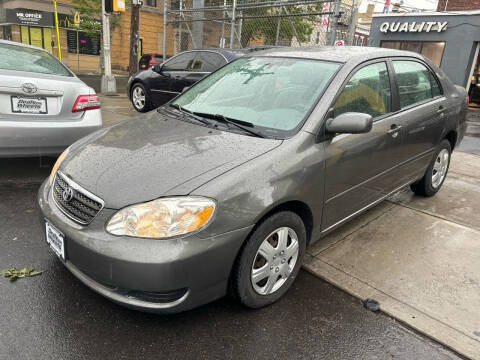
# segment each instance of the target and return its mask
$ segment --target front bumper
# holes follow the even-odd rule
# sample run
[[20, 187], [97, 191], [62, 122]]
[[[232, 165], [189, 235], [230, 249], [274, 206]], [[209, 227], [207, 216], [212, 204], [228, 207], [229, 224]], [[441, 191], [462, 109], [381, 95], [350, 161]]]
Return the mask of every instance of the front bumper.
[[42, 216], [42, 222], [46, 219], [65, 235], [65, 266], [79, 279], [90, 288], [104, 296], [126, 307], [144, 311], [160, 313], [173, 313], [187, 310], [220, 298], [226, 294], [230, 272], [236, 256], [242, 244], [252, 227], [243, 228], [209, 238], [203, 239], [195, 235], [167, 240], [154, 240], [113, 236], [105, 231], [105, 225], [116, 210], [103, 209], [90, 225], [84, 226], [77, 224], [64, 215], [54, 204], [47, 179], [38, 191], [38, 203]]

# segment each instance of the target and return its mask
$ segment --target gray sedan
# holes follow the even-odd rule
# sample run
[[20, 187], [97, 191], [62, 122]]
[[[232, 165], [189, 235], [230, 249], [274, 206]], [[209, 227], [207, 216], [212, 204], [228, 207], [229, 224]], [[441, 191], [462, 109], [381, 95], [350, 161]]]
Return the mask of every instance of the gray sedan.
[[100, 110], [100, 101], [94, 90], [82, 82], [65, 66], [45, 50], [35, 47], [7, 41], [0, 40], [0, 157], [8, 157], [50, 155], [58, 155], [75, 141], [102, 127], [102, 119]]
[[409, 52], [369, 48], [280, 48], [257, 53], [236, 60], [199, 82], [176, 99], [155, 111], [95, 133], [75, 143], [60, 157], [51, 174], [39, 190], [38, 199], [47, 243], [70, 271], [93, 290], [127, 307], [154, 312], [179, 312], [201, 305], [230, 293], [247, 307], [256, 308], [271, 304], [285, 294], [297, 276], [307, 246], [408, 184], [419, 195], [432, 196], [441, 188], [448, 171], [451, 153], [464, 136], [467, 99], [466, 90], [451, 83], [441, 70], [422, 56]]

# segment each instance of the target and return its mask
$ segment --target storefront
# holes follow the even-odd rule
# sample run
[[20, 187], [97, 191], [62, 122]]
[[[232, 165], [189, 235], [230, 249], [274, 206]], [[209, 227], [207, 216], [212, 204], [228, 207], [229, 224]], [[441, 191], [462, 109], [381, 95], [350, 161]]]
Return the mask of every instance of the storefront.
[[480, 102], [480, 82], [478, 59], [480, 36], [480, 11], [459, 11], [452, 13], [402, 13], [373, 16], [370, 34], [369, 46], [392, 48], [413, 51], [424, 55], [441, 67], [454, 83], [468, 88], [471, 95]]
[[[44, 49], [58, 57], [57, 36], [55, 26], [55, 17], [53, 12], [48, 12], [36, 10], [15, 8], [17, 9], [3, 9], [0, 15], [0, 38], [25, 44], [36, 46]], [[98, 71], [100, 62], [100, 36], [96, 37], [90, 37], [86, 34], [74, 28], [71, 16], [64, 14], [59, 14], [60, 37], [63, 59], [65, 63], [75, 71]]]

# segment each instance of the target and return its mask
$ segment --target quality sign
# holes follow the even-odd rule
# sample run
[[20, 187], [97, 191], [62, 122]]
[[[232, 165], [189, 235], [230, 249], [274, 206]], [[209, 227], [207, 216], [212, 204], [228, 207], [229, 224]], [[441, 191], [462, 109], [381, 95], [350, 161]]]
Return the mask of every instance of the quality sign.
[[428, 21], [430, 22], [383, 22], [380, 26], [380, 31], [385, 34], [389, 32], [395, 33], [406, 32], [410, 33], [425, 32], [429, 32], [433, 31], [440, 32], [447, 30], [448, 21], [442, 22]]

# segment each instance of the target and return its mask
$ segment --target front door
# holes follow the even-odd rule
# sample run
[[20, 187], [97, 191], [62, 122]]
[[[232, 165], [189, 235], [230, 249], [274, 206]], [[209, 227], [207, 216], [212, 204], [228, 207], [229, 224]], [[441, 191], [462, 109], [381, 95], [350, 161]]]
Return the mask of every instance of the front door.
[[325, 203], [322, 224], [322, 231], [327, 231], [381, 198], [391, 189], [398, 184], [395, 174], [395, 168], [402, 162], [401, 153], [403, 133], [397, 124], [398, 118], [392, 115], [392, 90], [394, 85], [385, 60], [368, 64], [357, 70], [350, 79], [334, 103], [332, 117], [348, 112], [369, 113], [374, 119], [373, 129], [367, 134], [345, 134], [337, 135], [325, 142], [325, 151], [327, 155], [325, 187]]
[[162, 73], [158, 74], [155, 72], [151, 81], [151, 86], [152, 100], [155, 107], [162, 105], [178, 95], [182, 91], [185, 86], [185, 78], [191, 70], [196, 53], [197, 52], [190, 51], [178, 55], [165, 62], [162, 68]]

